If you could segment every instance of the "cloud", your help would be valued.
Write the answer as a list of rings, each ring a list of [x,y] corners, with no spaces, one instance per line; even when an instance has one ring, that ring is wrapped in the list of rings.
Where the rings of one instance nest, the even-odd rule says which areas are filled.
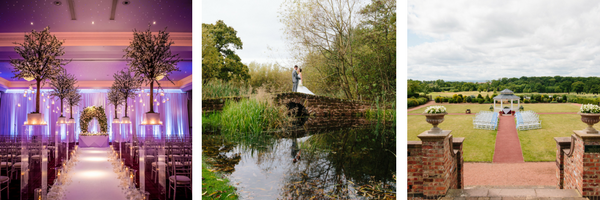
[[[415,35],[436,39],[408,47],[408,78],[420,80],[488,80],[506,77],[537,76],[600,76],[600,36],[600,1],[543,1],[408,1],[407,27]]]

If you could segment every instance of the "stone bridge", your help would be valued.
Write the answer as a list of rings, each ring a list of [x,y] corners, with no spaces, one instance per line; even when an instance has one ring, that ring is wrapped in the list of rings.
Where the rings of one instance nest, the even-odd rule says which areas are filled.
[[[311,115],[320,116],[350,116],[363,115],[367,109],[372,109],[372,103],[364,101],[341,99],[323,96],[312,95],[301,93],[293,92],[291,93],[280,93],[272,94],[273,101],[280,105],[285,105],[290,109],[298,108],[298,110],[304,111]],[[203,112],[221,111],[226,101],[230,100],[237,101],[249,98],[248,96],[242,96],[240,97],[230,97],[207,99],[202,99],[202,108]]]

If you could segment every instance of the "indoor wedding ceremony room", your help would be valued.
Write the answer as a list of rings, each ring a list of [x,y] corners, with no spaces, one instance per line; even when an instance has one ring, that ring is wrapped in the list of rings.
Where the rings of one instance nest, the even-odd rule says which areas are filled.
[[[8,0],[0,3],[0,199],[43,200],[108,200],[153,199],[157,200],[192,199],[192,0]]]

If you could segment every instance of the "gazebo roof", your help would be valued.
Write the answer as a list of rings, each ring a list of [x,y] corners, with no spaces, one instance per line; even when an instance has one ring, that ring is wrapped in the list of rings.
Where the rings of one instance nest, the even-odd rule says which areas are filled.
[[[505,89],[501,91],[499,95],[493,98],[495,100],[520,100],[520,97],[514,95],[513,91],[512,91],[508,89]]]

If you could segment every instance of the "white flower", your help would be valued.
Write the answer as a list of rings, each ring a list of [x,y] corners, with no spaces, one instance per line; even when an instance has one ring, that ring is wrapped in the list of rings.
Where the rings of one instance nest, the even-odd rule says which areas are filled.
[[[431,114],[444,113],[446,112],[446,108],[443,106],[430,106],[425,109],[424,113]]]
[[[582,113],[600,113],[600,106],[591,104],[586,104],[581,106],[580,111]]]

